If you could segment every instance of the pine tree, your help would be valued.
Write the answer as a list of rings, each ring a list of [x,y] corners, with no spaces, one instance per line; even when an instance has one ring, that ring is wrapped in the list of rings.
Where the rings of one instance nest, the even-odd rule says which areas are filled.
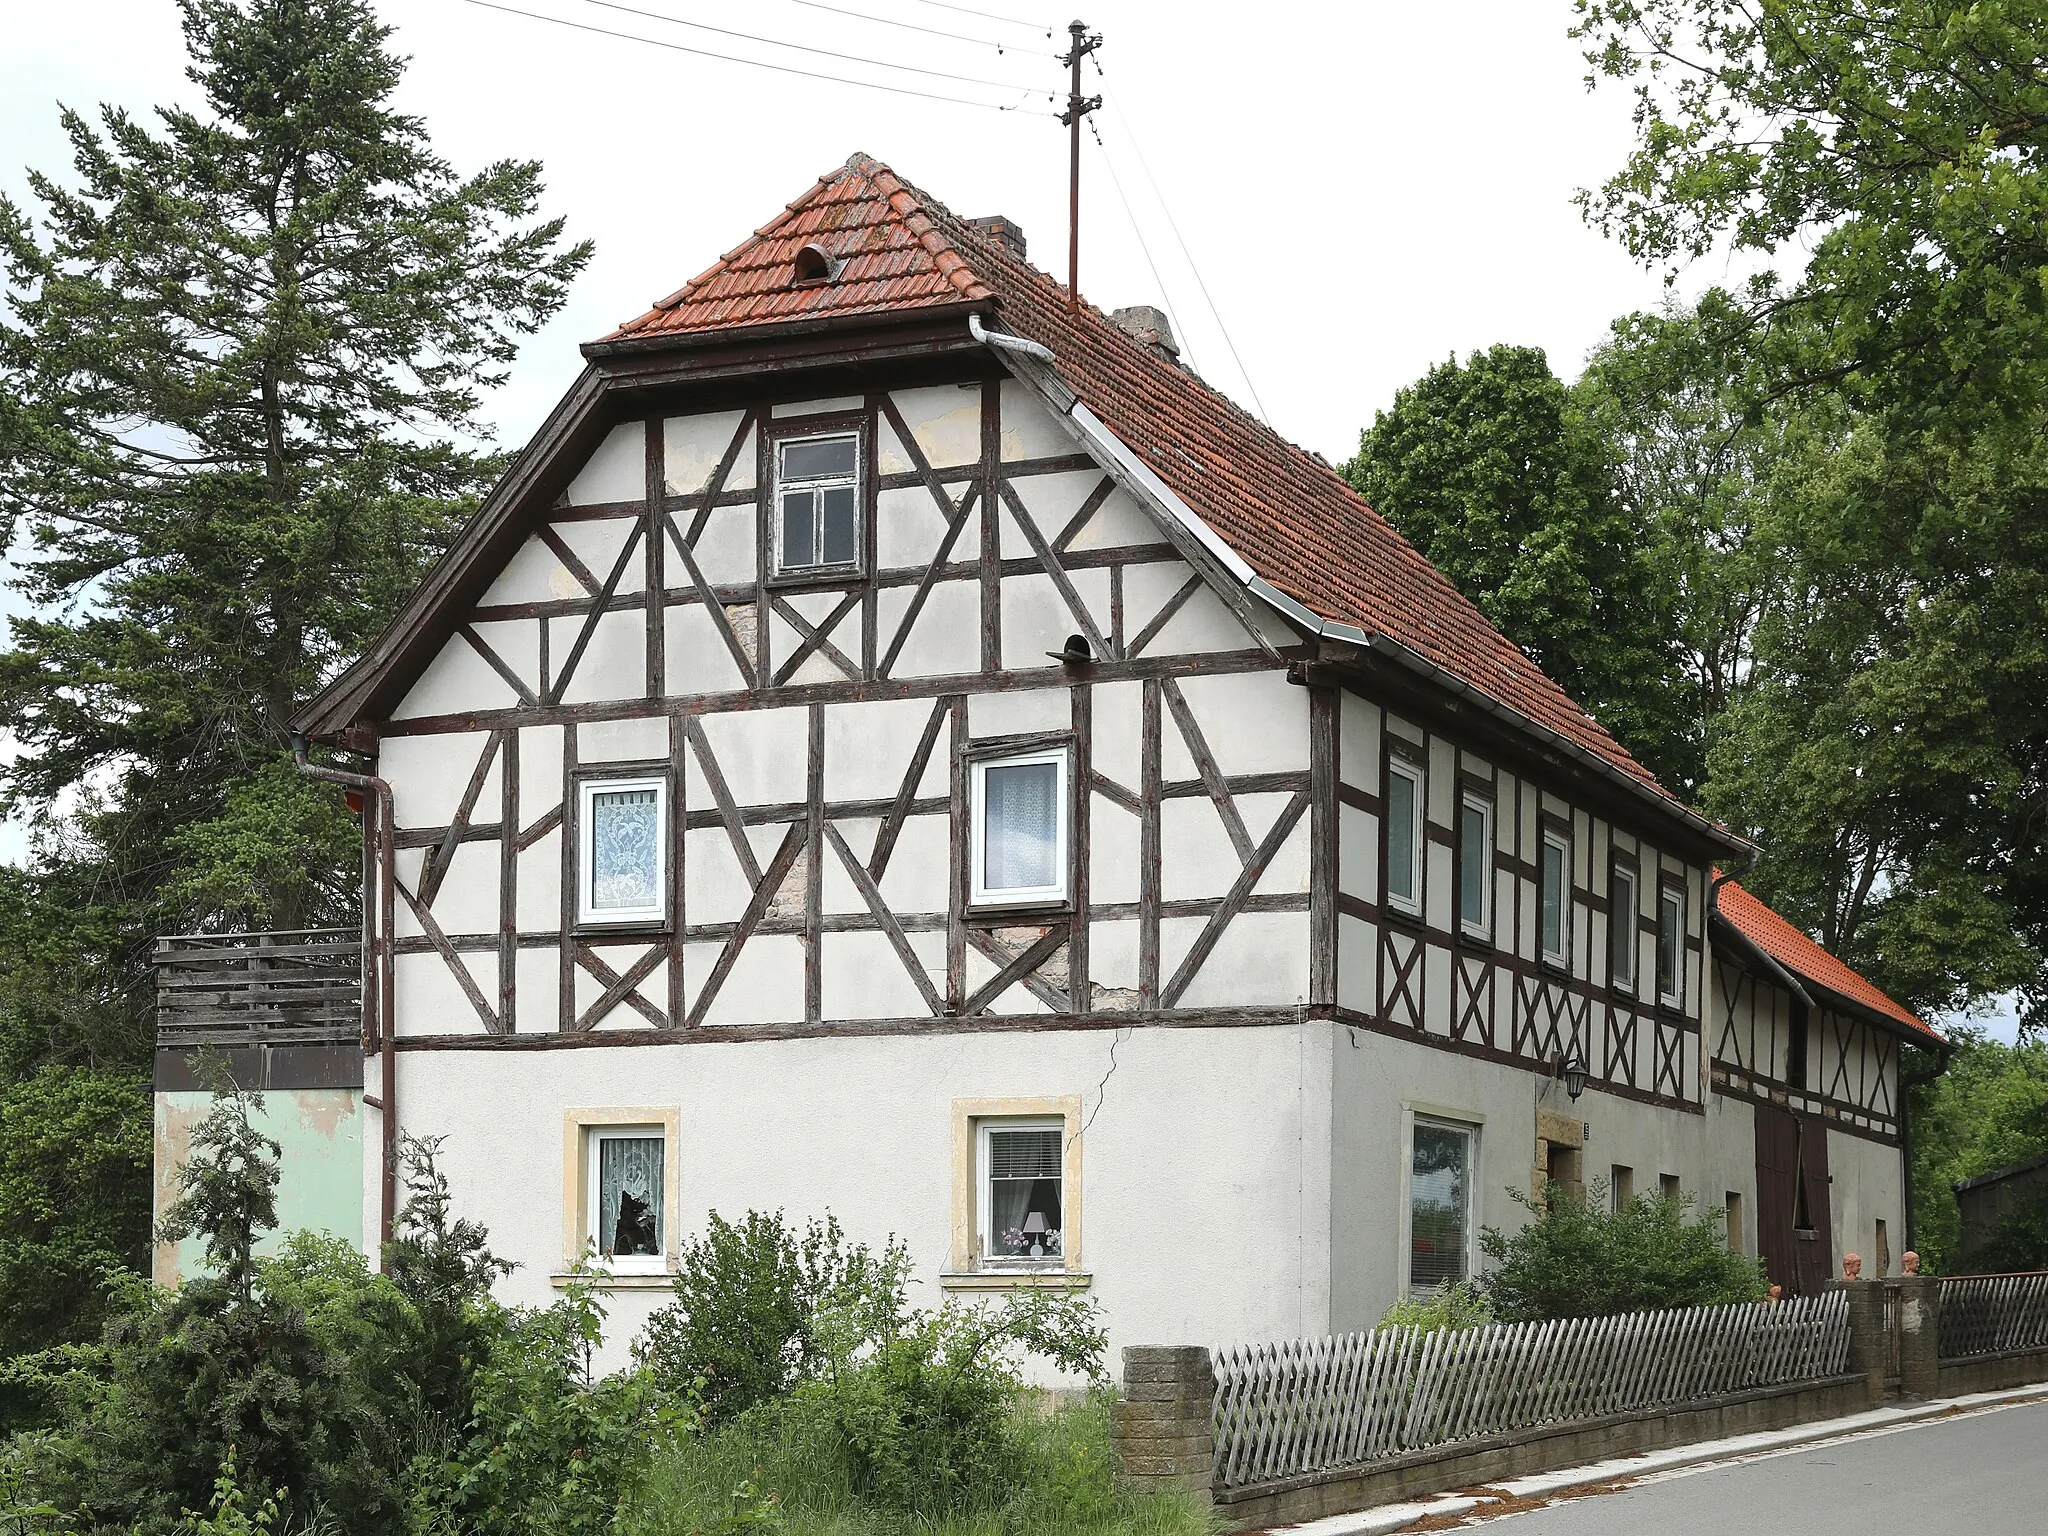
[[[305,699],[375,635],[469,511],[497,467],[478,409],[520,342],[559,308],[590,247],[564,244],[561,220],[541,219],[538,164],[505,160],[464,178],[434,153],[422,122],[391,105],[404,67],[367,0],[180,0],[195,105],[63,114],[73,158],[69,177],[32,173],[33,212],[0,197],[0,547],[14,548],[13,583],[32,608],[0,655],[0,708],[20,751],[0,772],[0,807],[37,825],[32,867],[0,875],[0,1081],[21,1079],[51,1060],[143,1070],[149,1057],[147,941],[164,930],[351,923],[359,833],[331,791],[292,772],[288,722]]]
[[[502,161],[465,180],[433,153],[422,123],[389,105],[404,67],[366,0],[180,0],[203,109],[160,108],[156,124],[107,106],[96,123],[67,110],[75,185],[32,174],[43,229],[0,201],[12,322],[0,327],[0,361],[21,401],[4,430],[20,444],[0,470],[0,533],[30,536],[16,585],[43,612],[14,626],[13,646],[0,660],[0,703],[24,749],[0,779],[7,808],[51,819],[67,795],[86,794],[68,856],[103,861],[114,892],[191,921],[299,926],[344,907],[355,836],[331,798],[289,772],[288,721],[309,692],[367,643],[448,538],[496,463],[477,449],[480,393],[501,378],[518,341],[558,308],[589,247],[561,248],[561,220],[537,221],[539,165]]]

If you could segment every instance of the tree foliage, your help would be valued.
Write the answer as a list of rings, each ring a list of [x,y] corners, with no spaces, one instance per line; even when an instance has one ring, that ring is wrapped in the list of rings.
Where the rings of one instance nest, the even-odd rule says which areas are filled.
[[[1434,367],[1376,416],[1344,472],[1357,491],[1580,703],[1655,769],[1687,778],[1677,694],[1679,674],[1671,617],[1674,596],[1656,530],[1633,517],[1622,499],[1606,445],[1537,349],[1501,345]]]
[[[1724,245],[1766,264],[1718,325],[1716,340],[1747,356],[1755,410],[1777,401],[1849,416],[1842,449],[1810,459],[1792,533],[1786,614],[1759,636],[1755,684],[1730,716],[1709,802],[1771,850],[1757,886],[1908,1001],[1934,1008],[2017,987],[2034,1015],[2048,1004],[2048,710],[2048,290],[2048,84],[2037,68],[2048,19],[2042,0],[1886,0],[1851,8],[1809,0],[1577,0],[1578,28],[1596,79],[1620,81],[1635,93],[1636,148],[1620,171],[1581,199],[1589,218],[1646,262],[1670,267]]]
[[[1911,1099],[1912,1173],[1915,1213],[1915,1242],[1929,1273],[1954,1273],[1961,1262],[1960,1213],[1952,1186],[1961,1181],[2048,1153],[2048,1045],[2037,1040],[2009,1046],[1986,1036],[1981,1030],[1964,1027],[1951,1032],[1956,1049],[1944,1073],[1915,1087]]]
[[[72,159],[67,175],[30,172],[28,207],[0,198],[0,539],[25,606],[0,657],[0,707],[19,749],[0,770],[0,809],[29,817],[38,834],[30,868],[0,871],[0,1083],[33,1077],[47,1062],[140,1072],[150,1059],[148,942],[161,931],[352,923],[360,833],[332,791],[291,771],[288,722],[303,701],[378,632],[496,472],[478,407],[525,337],[556,311],[589,253],[539,213],[540,167],[509,159],[462,176],[434,152],[423,123],[393,105],[404,67],[368,0],[180,0],[193,100],[143,116],[116,105],[62,114]]]
[[[94,1334],[107,1314],[108,1272],[143,1267],[149,1216],[148,1176],[151,1160],[149,1085],[128,1075],[52,1065],[31,1079],[0,1090],[0,1297],[0,1359],[36,1352],[65,1339]],[[0,1387],[0,1432],[12,1416]]]

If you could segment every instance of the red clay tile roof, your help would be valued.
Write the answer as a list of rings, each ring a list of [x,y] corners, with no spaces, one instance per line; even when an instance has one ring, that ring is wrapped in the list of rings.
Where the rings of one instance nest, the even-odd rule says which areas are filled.
[[[1797,976],[1938,1043],[1944,1038],[1923,1020],[1907,1010],[1732,879],[1720,884],[1715,908],[1737,931]]]
[[[1093,412],[1267,582],[1318,615],[1387,636],[1475,688],[1674,800],[1637,761],[1321,460],[1283,439],[1192,374],[1138,343],[1091,305],[1069,313],[1062,284],[984,238],[972,226],[871,158],[857,153],[699,279],[607,338],[614,341],[798,319],[989,299],[1005,327],[1052,349],[1056,371]],[[800,248],[814,241],[846,267],[823,286],[793,286],[793,263]]]
[[[858,169],[858,157],[824,177],[776,218],[690,283],[605,339],[614,340],[985,299],[992,297],[907,188]],[[835,265],[831,281],[802,287],[791,282],[798,252],[814,243]]]

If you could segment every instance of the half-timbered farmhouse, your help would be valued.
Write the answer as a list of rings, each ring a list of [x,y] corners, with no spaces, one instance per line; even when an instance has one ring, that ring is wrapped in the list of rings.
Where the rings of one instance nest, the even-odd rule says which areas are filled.
[[[1074,307],[1003,218],[961,219],[872,159],[857,154],[679,291],[586,349],[584,372],[387,634],[304,712],[307,737],[360,756],[367,836],[363,1233],[391,1220],[394,1135],[437,1135],[458,1202],[520,1266],[504,1294],[541,1301],[586,1251],[608,1272],[618,1341],[658,1302],[679,1241],[711,1211],[835,1212],[854,1237],[906,1239],[929,1297],[1057,1284],[1098,1296],[1116,1343],[1297,1336],[1370,1325],[1397,1296],[1474,1270],[1479,1227],[1521,1219],[1505,1192],[1548,1177],[1589,1191],[1678,1189],[1733,1211],[1732,1236],[1794,1290],[1814,1287],[1847,1248],[1884,1259],[1904,1220],[1899,1045],[1933,1033],[1725,878],[1753,850],[1670,795],[1315,456],[1289,445],[1182,366],[1161,315]]]

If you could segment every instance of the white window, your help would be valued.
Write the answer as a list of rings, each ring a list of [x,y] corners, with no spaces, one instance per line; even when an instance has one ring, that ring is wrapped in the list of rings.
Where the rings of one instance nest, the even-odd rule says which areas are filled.
[[[1490,914],[1493,806],[1482,796],[1467,794],[1461,797],[1458,848],[1458,890],[1460,923],[1464,931],[1482,939],[1490,936]]]
[[[659,1272],[665,1267],[666,1244],[665,1137],[660,1126],[607,1126],[590,1130],[589,1183],[586,1200],[590,1229],[586,1236],[601,1265],[616,1273]]]
[[[1065,901],[1068,889],[1068,755],[1065,748],[1006,757],[977,759],[971,765],[972,836],[971,841],[972,902],[977,905],[1041,904]]]
[[[859,547],[860,453],[858,436],[849,434],[785,439],[776,446],[776,571],[783,575],[853,569],[857,564]]]
[[[1388,757],[1384,817],[1386,832],[1386,899],[1389,907],[1414,915],[1421,913],[1424,780],[1422,769],[1402,758]]]
[[[1638,902],[1636,877],[1632,871],[1616,867],[1610,880],[1610,912],[1609,925],[1611,980],[1614,988],[1634,992],[1637,978],[1637,936]]]
[[[659,778],[583,779],[579,791],[579,844],[578,921],[585,924],[658,922],[666,916],[666,780]]]
[[[1561,832],[1546,828],[1542,836],[1540,876],[1540,942],[1542,959],[1555,965],[1568,966],[1570,962],[1569,899],[1570,848],[1568,838]]]
[[[1657,985],[1660,1002],[1675,1007],[1682,1007],[1684,1000],[1685,895],[1681,888],[1666,885],[1660,890],[1657,935]]]
[[[1468,1277],[1472,1230],[1471,1193],[1476,1137],[1474,1127],[1419,1117],[1414,1120],[1410,1180],[1410,1242],[1409,1287],[1419,1295]]]
[[[1056,1118],[981,1121],[978,1163],[981,1169],[978,1224],[982,1239],[981,1260],[993,1267],[1063,1267],[1065,1120]]]

